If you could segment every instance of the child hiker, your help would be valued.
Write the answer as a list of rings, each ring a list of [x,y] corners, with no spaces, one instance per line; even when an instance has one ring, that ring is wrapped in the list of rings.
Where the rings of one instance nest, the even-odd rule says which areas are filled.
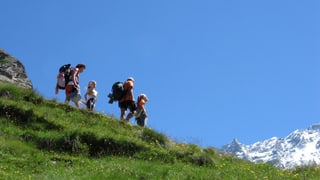
[[[93,111],[95,106],[95,103],[97,100],[98,93],[95,88],[96,88],[96,81],[92,80],[90,81],[89,81],[88,85],[87,90],[84,96],[85,100],[85,103],[88,110]]]
[[[144,127],[146,125],[147,117],[147,113],[145,107],[145,105],[148,100],[147,96],[144,94],[140,94],[137,99],[137,107],[135,115],[135,119],[136,119],[138,125]]]

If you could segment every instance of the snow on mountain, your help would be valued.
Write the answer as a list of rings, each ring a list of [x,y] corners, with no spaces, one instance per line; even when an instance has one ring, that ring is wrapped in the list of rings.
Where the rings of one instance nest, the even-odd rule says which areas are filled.
[[[221,149],[221,151],[231,153],[235,155],[236,157],[247,160],[257,163],[267,163],[275,166],[282,169],[290,169],[298,166],[311,165],[317,164],[320,165],[320,124],[316,124],[311,126],[307,129],[301,130],[296,130],[284,138],[273,137],[269,139],[249,145],[242,144],[235,138],[230,144],[224,145]]]

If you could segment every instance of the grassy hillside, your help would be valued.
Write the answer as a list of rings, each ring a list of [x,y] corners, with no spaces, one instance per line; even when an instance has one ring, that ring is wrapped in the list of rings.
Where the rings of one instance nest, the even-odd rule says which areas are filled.
[[[11,85],[1,84],[0,90],[0,179],[134,179],[318,179],[320,172],[319,167],[305,167],[284,171],[265,164],[255,164],[222,154],[212,147],[203,149],[196,145],[192,144],[178,143],[171,140],[163,134],[154,131],[150,129],[124,124],[115,119],[102,114],[80,110],[68,105],[62,104],[54,100],[47,100],[33,91],[19,88]]]

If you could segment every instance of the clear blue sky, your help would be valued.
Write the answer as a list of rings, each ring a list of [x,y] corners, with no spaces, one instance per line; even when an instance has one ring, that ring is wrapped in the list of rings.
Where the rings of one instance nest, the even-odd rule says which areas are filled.
[[[303,1],[281,0],[255,1],[257,0],[227,1],[201,0],[163,0],[159,1],[139,0],[112,1],[108,0],[87,1],[79,0],[58,1],[38,0],[29,1],[21,0],[2,0],[0,13],[1,21],[0,32],[1,36],[0,47],[23,62],[34,87],[40,94],[49,99],[55,98],[62,102],[64,98],[64,91],[56,97],[54,90],[58,68],[65,63],[85,63],[87,68],[80,78],[82,94],[89,80],[96,80],[99,97],[96,107],[98,111],[119,117],[119,109],[116,104],[109,105],[107,95],[110,91],[112,83],[116,81],[123,81],[131,75],[136,80],[134,93],[136,97],[140,93],[146,93],[150,100],[147,105],[149,116],[148,126],[176,140],[219,148],[236,138],[244,144],[250,144],[276,136],[284,137],[296,129],[302,129],[320,121],[320,1],[316,0]]]

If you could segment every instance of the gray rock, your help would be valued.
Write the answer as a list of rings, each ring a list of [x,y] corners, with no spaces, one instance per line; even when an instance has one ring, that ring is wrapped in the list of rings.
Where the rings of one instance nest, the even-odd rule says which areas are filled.
[[[0,84],[5,83],[10,83],[15,84],[21,87],[29,89],[33,89],[33,86],[31,81],[28,77],[26,73],[25,69],[22,63],[18,60],[12,56],[6,53],[4,50],[0,49]]]

